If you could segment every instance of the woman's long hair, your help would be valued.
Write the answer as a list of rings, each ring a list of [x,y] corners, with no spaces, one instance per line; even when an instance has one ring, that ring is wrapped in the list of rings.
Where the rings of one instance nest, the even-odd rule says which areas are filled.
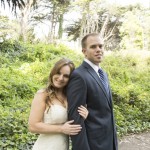
[[[52,99],[55,98],[60,101],[63,105],[64,107],[65,105],[64,100],[58,98],[56,94],[56,92],[57,88],[54,86],[53,81],[53,76],[58,73],[59,73],[61,68],[64,66],[69,66],[70,70],[70,75],[75,68],[74,64],[71,60],[64,58],[61,59],[57,62],[56,63],[52,69],[49,75],[48,82],[48,84],[45,90],[46,90],[47,95],[46,102],[46,103],[49,107],[52,103]],[[63,89],[63,94],[66,95],[66,85]]]

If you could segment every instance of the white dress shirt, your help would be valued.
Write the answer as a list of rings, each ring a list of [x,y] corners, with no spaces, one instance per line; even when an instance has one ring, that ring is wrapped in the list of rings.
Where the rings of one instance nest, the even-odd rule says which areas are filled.
[[[94,69],[98,76],[99,76],[98,69],[101,68],[90,61],[88,59],[84,58],[85,63],[86,62]]]

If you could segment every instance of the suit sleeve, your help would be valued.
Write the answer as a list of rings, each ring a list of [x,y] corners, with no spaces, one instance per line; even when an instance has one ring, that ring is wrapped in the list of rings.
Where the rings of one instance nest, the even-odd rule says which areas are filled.
[[[88,142],[84,120],[79,114],[77,110],[80,105],[85,105],[86,103],[87,87],[85,82],[81,77],[80,75],[74,72],[73,72],[70,79],[69,83],[67,87],[67,91],[68,109],[68,119],[70,120],[74,120],[75,125],[76,124],[80,124],[82,127],[82,128],[81,132],[77,135],[71,136],[72,143],[73,149],[74,150],[90,150]]]

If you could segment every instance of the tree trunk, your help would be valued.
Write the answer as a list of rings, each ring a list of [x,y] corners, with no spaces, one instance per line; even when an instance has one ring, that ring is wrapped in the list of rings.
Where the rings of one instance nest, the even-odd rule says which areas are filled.
[[[32,0],[28,0],[24,7],[21,9],[21,14],[20,29],[21,27],[20,32],[20,39],[25,42],[29,41],[28,40],[28,33],[27,35],[28,31],[29,17],[32,5],[34,1]]]
[[[54,43],[55,35],[55,31],[57,20],[56,19],[55,6],[56,6],[54,3],[53,8],[51,19],[51,26],[50,31],[48,36],[49,38],[49,43]]]
[[[58,38],[61,39],[63,34],[63,14],[60,14],[59,19],[59,27],[58,34]]]

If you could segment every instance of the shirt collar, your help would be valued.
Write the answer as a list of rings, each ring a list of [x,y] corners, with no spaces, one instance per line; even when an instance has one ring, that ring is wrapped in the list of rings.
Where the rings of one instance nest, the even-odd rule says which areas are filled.
[[[96,65],[90,61],[88,59],[84,58],[84,61],[88,63],[95,71],[97,74],[98,72],[99,66]]]

